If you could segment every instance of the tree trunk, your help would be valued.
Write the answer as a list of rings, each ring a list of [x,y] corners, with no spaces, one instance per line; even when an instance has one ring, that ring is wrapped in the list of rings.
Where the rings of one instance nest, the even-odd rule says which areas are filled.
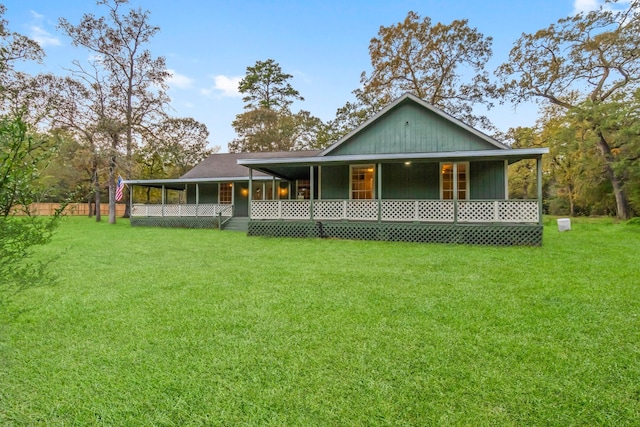
[[[97,161],[94,167],[93,183],[95,196],[95,212],[96,222],[101,222],[101,209],[100,202],[101,197],[100,180],[97,167]]]
[[[616,214],[618,219],[625,220],[630,219],[630,209],[627,198],[620,179],[616,175],[612,166],[614,159],[609,146],[601,131],[598,131],[598,138],[597,145],[605,161],[605,172],[607,177],[611,183],[613,189],[616,202]]]
[[[575,217],[575,209],[574,194],[573,185],[569,184],[567,188],[568,188],[568,195],[570,206],[570,215],[571,217]]]
[[[112,145],[111,149],[112,151],[109,159],[108,176],[109,202],[109,224],[116,224],[116,202],[115,198],[116,186],[115,174],[116,168],[116,161],[117,163],[116,155],[118,143],[118,136],[115,134],[111,136],[112,138]]]
[[[101,202],[100,204],[101,192],[98,186],[96,189],[95,196],[95,210],[96,222],[101,222]]]
[[[129,203],[125,203],[125,208],[123,216],[123,218],[130,218],[131,208],[130,204]],[[129,195],[130,190],[126,185],[123,191],[123,197],[125,200],[129,200],[130,196]]]

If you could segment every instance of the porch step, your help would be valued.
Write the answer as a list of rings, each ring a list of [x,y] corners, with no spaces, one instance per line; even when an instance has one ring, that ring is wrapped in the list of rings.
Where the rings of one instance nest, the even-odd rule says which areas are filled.
[[[223,230],[241,231],[246,232],[248,231],[248,227],[249,219],[248,217],[233,217],[223,225]]]

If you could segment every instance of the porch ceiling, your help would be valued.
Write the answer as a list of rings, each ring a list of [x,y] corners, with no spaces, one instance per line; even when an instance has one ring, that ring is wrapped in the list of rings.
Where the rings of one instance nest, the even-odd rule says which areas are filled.
[[[320,156],[297,158],[239,159],[238,164],[275,176],[290,180],[309,177],[309,166],[356,164],[361,163],[387,163],[412,161],[421,162],[432,162],[474,160],[506,160],[510,163],[525,159],[536,159],[549,152],[549,148],[531,148],[529,149],[485,150],[453,152],[409,153],[393,154],[372,154],[360,155]]]

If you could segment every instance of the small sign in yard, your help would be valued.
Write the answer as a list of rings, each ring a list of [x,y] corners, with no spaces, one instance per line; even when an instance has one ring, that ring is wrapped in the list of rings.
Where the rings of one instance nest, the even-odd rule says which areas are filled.
[[[571,225],[570,218],[558,218],[557,221],[558,227],[558,231],[560,232],[567,231],[571,230]]]

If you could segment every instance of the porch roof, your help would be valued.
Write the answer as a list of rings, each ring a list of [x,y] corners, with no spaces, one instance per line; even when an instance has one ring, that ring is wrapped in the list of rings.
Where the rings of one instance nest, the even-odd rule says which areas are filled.
[[[205,178],[185,178],[163,179],[135,180],[123,180],[124,183],[128,185],[135,185],[158,188],[164,187],[169,189],[178,190],[183,190],[186,184],[200,184],[224,182],[239,181],[248,181],[250,176],[246,175],[247,176],[229,177]],[[253,176],[253,180],[260,180],[271,181],[274,176],[265,175]]]
[[[311,166],[374,163],[386,162],[393,163],[413,161],[430,162],[469,160],[506,160],[510,163],[525,159],[536,159],[549,152],[549,148],[527,148],[523,149],[482,150],[472,151],[409,153],[381,154],[344,155],[328,156],[290,157],[280,157],[253,159],[237,159],[238,164],[268,174],[286,179],[295,179],[308,174],[307,167]]]

